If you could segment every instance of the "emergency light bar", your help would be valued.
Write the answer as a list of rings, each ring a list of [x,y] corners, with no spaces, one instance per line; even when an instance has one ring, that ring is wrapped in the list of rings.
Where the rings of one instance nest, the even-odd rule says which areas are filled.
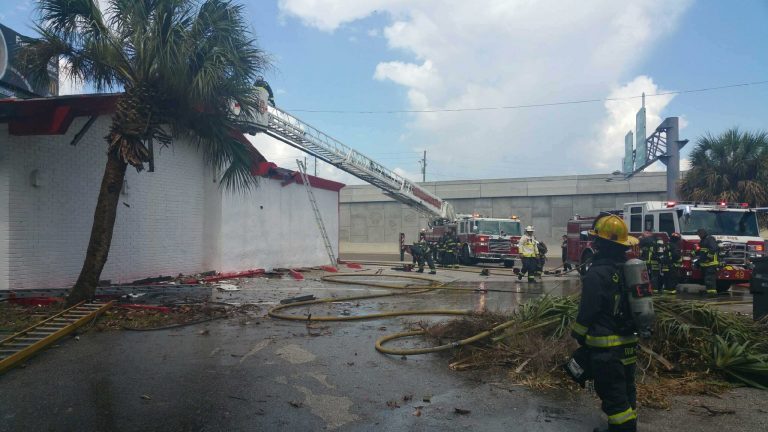
[[[716,202],[700,202],[670,201],[666,201],[666,208],[672,208],[678,205],[690,205],[694,206],[694,208],[700,205],[703,206],[714,206],[724,208],[749,208],[749,203],[729,203],[724,201]]]

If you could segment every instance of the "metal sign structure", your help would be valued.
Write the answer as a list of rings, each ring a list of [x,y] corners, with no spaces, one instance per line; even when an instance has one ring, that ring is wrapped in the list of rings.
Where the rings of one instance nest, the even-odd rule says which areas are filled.
[[[636,116],[636,133],[635,138],[636,142],[635,149],[631,149],[632,143],[631,130],[625,137],[625,156],[622,162],[623,174],[625,180],[644,170],[659,160],[667,166],[667,200],[678,200],[677,186],[680,176],[680,150],[687,144],[689,140],[679,140],[679,117],[668,117],[656,128],[653,134],[645,138],[646,128],[645,94],[643,92],[642,105]]]
[[[626,173],[633,171],[634,158],[633,139],[633,134],[630,130],[625,136],[625,156],[622,162],[622,172]]]

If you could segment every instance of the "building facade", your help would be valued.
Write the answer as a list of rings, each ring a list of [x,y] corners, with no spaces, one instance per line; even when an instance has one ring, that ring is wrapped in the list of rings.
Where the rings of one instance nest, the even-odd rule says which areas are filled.
[[[138,173],[129,166],[121,196],[109,257],[101,278],[121,283],[152,276],[186,274],[212,270],[229,271],[263,268],[316,266],[330,263],[305,190],[298,176],[286,170],[271,169],[259,178],[259,187],[246,192],[231,192],[220,188],[217,174],[205,164],[201,153],[190,143],[181,141],[155,150],[155,171]],[[106,160],[106,137],[110,121],[109,108],[104,97],[85,98],[64,97],[23,101],[0,100],[0,290],[69,287],[79,275],[89,239],[95,206]],[[342,184],[310,176],[310,181],[334,249],[338,251],[338,202]],[[88,129],[83,128],[92,115],[96,119]]]

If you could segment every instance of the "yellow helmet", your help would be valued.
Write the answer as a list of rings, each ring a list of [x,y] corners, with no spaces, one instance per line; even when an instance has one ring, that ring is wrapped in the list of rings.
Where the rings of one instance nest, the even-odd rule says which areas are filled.
[[[610,214],[598,217],[593,226],[593,230],[589,231],[590,235],[604,239],[625,246],[631,246],[639,243],[635,237],[628,235],[628,227],[622,218],[614,214]]]

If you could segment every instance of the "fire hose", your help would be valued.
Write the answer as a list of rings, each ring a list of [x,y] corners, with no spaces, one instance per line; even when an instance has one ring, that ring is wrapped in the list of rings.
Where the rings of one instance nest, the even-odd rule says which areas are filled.
[[[475,292],[480,290],[474,288],[456,287],[450,287],[435,279],[422,276],[379,274],[343,273],[323,276],[321,280],[334,283],[347,283],[344,278],[366,276],[409,279],[430,282],[425,288],[417,289],[412,285],[402,285],[374,282],[354,282],[361,285],[406,291],[343,297],[318,299],[278,305],[267,311],[270,317],[281,319],[307,322],[316,321],[348,321],[412,315],[449,315],[470,316],[476,312],[469,310],[435,309],[395,311],[351,316],[313,316],[309,314],[302,316],[288,314],[279,311],[291,308],[309,305],[388,297],[392,296],[421,294],[438,290],[467,291]],[[412,337],[426,334],[426,330],[416,330],[397,333],[379,338],[375,344],[376,350],[384,354],[399,355],[413,355],[433,353],[468,345],[491,336],[515,324],[515,320],[510,320],[468,338],[433,347],[405,349],[384,347],[384,343],[397,339]],[[529,327],[516,329],[514,333],[521,333],[554,323],[556,319]],[[500,292],[520,292],[504,290],[481,290]],[[560,286],[562,282],[550,289],[550,291]]]

